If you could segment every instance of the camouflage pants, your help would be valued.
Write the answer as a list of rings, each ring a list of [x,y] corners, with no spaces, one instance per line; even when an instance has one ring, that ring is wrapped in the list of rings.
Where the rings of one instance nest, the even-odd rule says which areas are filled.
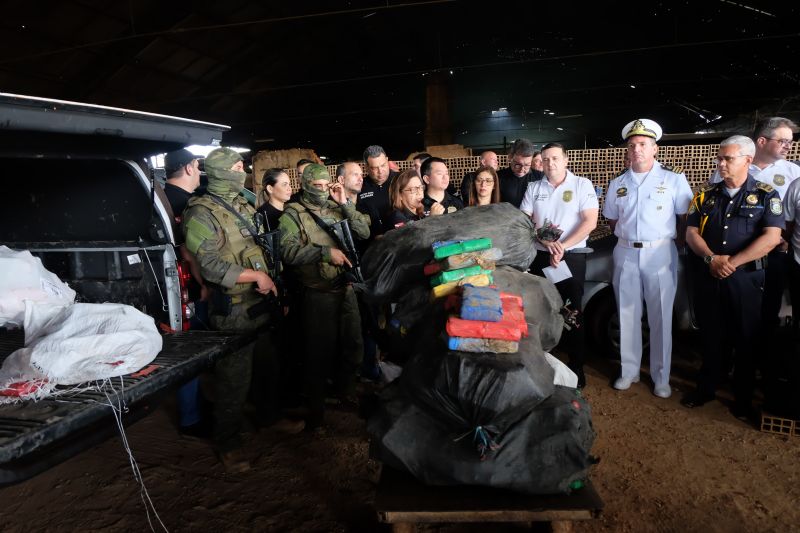
[[[278,419],[278,391],[280,375],[280,364],[277,351],[273,342],[271,332],[265,332],[253,343],[232,354],[218,360],[214,368],[215,380],[214,425],[213,437],[216,448],[222,453],[242,446],[240,434],[244,419],[244,406],[249,397],[256,409],[257,425],[266,426]]]
[[[308,427],[314,427],[322,424],[326,389],[326,379],[332,378],[335,394],[342,396],[352,395],[355,391],[355,379],[356,371],[363,358],[363,343],[359,310],[354,291],[350,286],[343,292],[324,292],[306,288],[303,304],[303,319],[305,359],[305,369],[304,390],[311,415],[307,422]]]

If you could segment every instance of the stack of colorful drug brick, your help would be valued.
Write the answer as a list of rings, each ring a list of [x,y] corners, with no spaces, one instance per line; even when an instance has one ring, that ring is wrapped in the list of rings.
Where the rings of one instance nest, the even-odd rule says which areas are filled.
[[[502,258],[502,251],[491,247],[491,239],[477,239],[469,241],[438,243],[433,244],[435,262],[426,266],[425,274],[434,274],[431,280],[434,298],[447,296],[446,308],[456,313],[450,316],[446,325],[449,349],[470,352],[515,353],[519,350],[519,340],[529,334],[521,296],[504,293],[489,285],[493,284],[492,274],[496,261]]]
[[[434,256],[434,262],[430,263],[424,267],[424,274],[431,276],[430,283],[432,287],[432,298],[439,298],[458,292],[459,287],[467,284],[475,286],[487,286],[493,283],[492,272],[498,259],[502,259],[502,252],[498,249],[492,247],[491,239],[484,238],[465,241],[446,241],[436,242],[432,245]]]

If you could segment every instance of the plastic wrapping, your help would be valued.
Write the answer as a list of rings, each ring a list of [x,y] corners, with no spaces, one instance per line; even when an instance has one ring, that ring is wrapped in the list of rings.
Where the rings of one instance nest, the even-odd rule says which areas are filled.
[[[483,427],[464,431],[451,425],[443,425],[439,419],[411,400],[411,395],[396,384],[383,391],[381,404],[376,414],[370,418],[367,427],[371,437],[370,456],[396,468],[408,471],[423,482],[432,485],[478,485],[508,489],[531,494],[569,493],[572,482],[585,480],[594,461],[589,453],[595,436],[591,422],[590,406],[573,388],[555,387],[552,395],[522,416],[516,423],[495,434]],[[481,458],[476,449],[481,438],[489,438],[492,446],[491,453]]]
[[[460,318],[467,320],[479,320],[492,322],[496,322],[503,319],[503,305],[501,300],[499,291],[495,289],[487,287],[464,286],[463,291],[462,300],[460,308]]]
[[[390,231],[371,245],[362,259],[362,270],[366,282],[356,288],[375,303],[388,303],[396,300],[413,285],[425,281],[423,267],[433,259],[431,243],[448,239],[467,240],[479,238],[491,238],[492,246],[501,250],[504,256],[496,265],[507,265],[519,270],[527,270],[535,257],[534,238],[534,228],[530,218],[510,204],[500,203],[487,206],[473,207],[442,216],[430,217],[399,229]]]

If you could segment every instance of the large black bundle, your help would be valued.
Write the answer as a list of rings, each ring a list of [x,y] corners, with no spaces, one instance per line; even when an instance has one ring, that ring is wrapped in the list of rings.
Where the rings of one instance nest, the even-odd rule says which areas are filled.
[[[462,437],[455,429],[445,426],[410,399],[400,386],[390,386],[383,393],[380,408],[368,421],[367,429],[371,436],[370,456],[398,469],[407,470],[421,481],[431,485],[477,485],[504,488],[531,494],[570,493],[572,482],[588,478],[588,468],[593,462],[590,451],[594,438],[589,405],[575,389],[557,386],[553,394],[495,440],[499,446],[483,461],[475,452],[472,434]]]
[[[532,329],[530,337],[521,339],[519,353],[502,355],[448,351],[442,336],[437,334],[444,328],[441,317],[433,318],[429,316],[414,331],[418,340],[414,354],[404,367],[400,382],[414,400],[431,414],[458,431],[469,432],[480,426],[485,430],[488,439],[503,432],[546,398],[552,394],[554,371],[545,359],[536,330]]]
[[[527,270],[535,257],[534,238],[534,227],[529,217],[510,204],[502,203],[460,210],[444,216],[433,216],[398,229],[387,232],[382,238],[375,241],[366,252],[361,262],[365,283],[359,288],[372,300],[379,304],[395,300],[413,284],[424,281],[423,266],[433,258],[431,244],[437,241],[452,240],[468,240],[480,238],[491,238],[494,247],[502,250],[503,258],[498,264],[511,266],[520,270]]]

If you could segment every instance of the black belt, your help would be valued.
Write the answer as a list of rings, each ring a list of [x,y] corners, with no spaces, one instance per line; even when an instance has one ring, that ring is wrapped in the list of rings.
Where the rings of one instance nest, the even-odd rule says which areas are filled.
[[[759,271],[765,269],[767,266],[767,256],[751,261],[740,266],[739,268],[749,272]]]

